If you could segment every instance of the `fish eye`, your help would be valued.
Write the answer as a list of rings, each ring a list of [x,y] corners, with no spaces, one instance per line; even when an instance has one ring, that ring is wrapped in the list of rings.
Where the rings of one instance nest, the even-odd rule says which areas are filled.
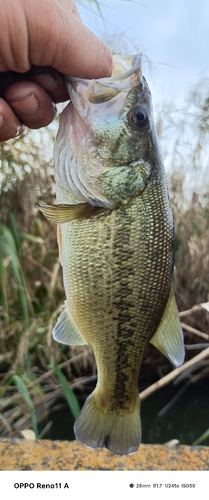
[[[146,110],[142,107],[138,106],[132,110],[130,115],[129,120],[130,126],[132,121],[132,126],[134,123],[135,127],[133,128],[143,128],[148,122],[148,114]]]

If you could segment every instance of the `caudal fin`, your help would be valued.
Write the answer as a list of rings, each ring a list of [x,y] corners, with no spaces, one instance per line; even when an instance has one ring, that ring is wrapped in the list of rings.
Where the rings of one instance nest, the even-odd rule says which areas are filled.
[[[130,454],[136,452],[140,444],[141,438],[140,404],[138,397],[134,410],[132,412],[112,411],[105,409],[98,408],[94,391],[87,399],[85,404],[74,425],[74,430],[76,438],[81,443],[94,449],[105,447],[113,453],[120,455]]]

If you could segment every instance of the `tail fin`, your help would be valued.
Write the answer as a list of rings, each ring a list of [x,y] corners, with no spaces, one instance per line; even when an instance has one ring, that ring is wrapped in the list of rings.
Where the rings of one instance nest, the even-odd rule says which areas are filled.
[[[81,443],[94,449],[105,447],[113,453],[120,455],[130,454],[136,452],[140,444],[141,438],[140,404],[138,397],[134,410],[131,412],[123,411],[112,411],[105,409],[99,409],[96,403],[95,392],[94,390],[93,392],[87,399],[83,408],[74,425],[74,430],[76,438]]]

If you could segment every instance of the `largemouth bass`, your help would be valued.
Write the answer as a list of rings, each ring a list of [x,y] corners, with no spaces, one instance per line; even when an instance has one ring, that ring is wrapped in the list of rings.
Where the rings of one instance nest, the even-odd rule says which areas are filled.
[[[121,455],[132,453],[138,449],[141,439],[140,406],[138,387],[139,370],[145,347],[148,341],[158,348],[176,367],[183,363],[184,357],[183,337],[172,285],[174,264],[174,227],[163,163],[158,147],[153,118],[150,89],[142,73],[142,55],[127,57],[114,56],[114,71],[112,77],[93,81],[67,77],[66,82],[71,101],[62,113],[55,148],[55,166],[57,206],[44,205],[39,208],[50,220],[58,225],[58,238],[60,258],[63,268],[63,275],[66,298],[65,306],[53,330],[53,336],[58,342],[77,345],[88,344],[92,346],[97,365],[98,379],[96,387],[85,403],[75,423],[75,436],[82,443],[95,449],[105,447],[114,453]]]

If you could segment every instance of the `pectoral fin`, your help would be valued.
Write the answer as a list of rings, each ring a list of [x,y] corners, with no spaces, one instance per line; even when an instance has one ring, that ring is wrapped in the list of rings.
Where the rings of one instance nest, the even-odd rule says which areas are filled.
[[[67,307],[67,304],[65,303],[64,309],[60,315],[53,329],[52,334],[53,337],[57,342],[68,345],[86,345],[87,343],[86,341],[77,329],[73,323],[69,315]]]
[[[173,288],[171,288],[169,299],[160,323],[156,332],[152,338],[151,337],[150,343],[152,344],[164,354],[174,366],[178,367],[184,362],[184,358],[185,354],[183,336],[180,320],[174,294]]]
[[[77,219],[77,220],[88,219],[90,218],[106,212],[108,210],[104,207],[95,207],[90,205],[86,203],[82,203],[74,205],[62,204],[52,205],[42,204],[37,206],[39,209],[48,220],[53,223],[58,224],[70,222]]]

